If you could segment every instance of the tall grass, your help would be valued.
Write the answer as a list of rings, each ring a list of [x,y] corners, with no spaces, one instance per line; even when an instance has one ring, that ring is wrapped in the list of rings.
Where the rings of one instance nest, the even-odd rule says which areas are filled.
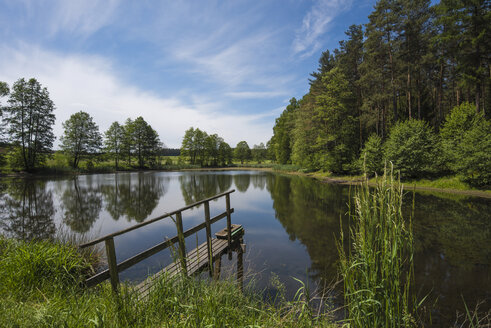
[[[350,204],[350,223],[349,248],[347,252],[343,247],[344,238],[342,234],[339,249],[341,260],[341,271],[344,282],[344,294],[347,313],[347,327],[411,327],[416,325],[415,317],[416,301],[410,292],[414,281],[413,262],[413,241],[411,221],[404,220],[401,209],[403,193],[403,188],[399,181],[394,179],[392,172],[386,173],[378,179],[376,188],[370,189],[366,179],[362,186],[356,191],[354,199],[354,206]]]
[[[83,256],[76,252],[73,247],[45,241],[35,241],[27,242],[10,240],[0,236],[0,327],[297,327],[334,327],[329,318],[324,316],[313,316],[308,304],[305,288],[300,288],[295,300],[274,305],[265,302],[261,294],[247,288],[242,294],[233,280],[212,281],[184,277],[173,279],[163,276],[147,298],[141,299],[130,284],[122,283],[119,294],[112,293],[110,283],[103,283],[91,289],[84,288],[80,283],[84,278],[84,270],[88,267]]]

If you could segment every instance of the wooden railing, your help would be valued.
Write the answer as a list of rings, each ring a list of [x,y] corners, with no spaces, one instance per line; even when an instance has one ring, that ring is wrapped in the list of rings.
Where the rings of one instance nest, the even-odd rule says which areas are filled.
[[[208,249],[209,271],[212,275],[213,265],[213,258],[211,240],[211,225],[216,222],[226,217],[227,219],[227,235],[228,247],[230,248],[232,239],[231,214],[235,211],[230,206],[230,194],[236,190],[231,190],[200,201],[163,215],[111,234],[99,238],[78,246],[82,249],[99,243],[104,242],[108,264],[108,269],[94,275],[86,280],[86,285],[90,287],[98,284],[110,278],[113,290],[117,290],[119,283],[119,272],[125,270],[151,256],[177,243],[178,245],[178,255],[182,267],[183,273],[187,274],[185,238],[205,228]],[[177,235],[162,242],[138,254],[119,263],[116,260],[116,252],[113,238],[166,218],[174,218],[177,230]],[[182,212],[197,206],[204,204],[204,222],[183,232],[182,216]],[[212,218],[210,216],[209,202],[225,196],[226,202],[226,211]]]

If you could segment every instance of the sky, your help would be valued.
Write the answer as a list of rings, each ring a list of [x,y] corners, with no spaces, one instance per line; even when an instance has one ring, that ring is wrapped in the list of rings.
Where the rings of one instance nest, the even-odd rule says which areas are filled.
[[[308,91],[310,74],[318,68],[318,61],[323,51],[336,49],[351,24],[365,24],[376,0],[225,0],[219,1],[197,0],[150,1],[94,0],[0,0],[0,80],[11,85],[20,78],[35,78],[48,90],[55,105],[56,122],[54,132],[58,141],[63,132],[62,123],[78,111],[88,111],[103,133],[115,121],[122,123],[128,118],[143,117],[158,133],[162,142],[169,148],[179,148],[185,131],[190,127],[200,128],[210,134],[216,133],[233,147],[241,140],[247,141],[250,147],[261,142],[266,143],[272,135],[275,120],[293,97],[300,98]]]

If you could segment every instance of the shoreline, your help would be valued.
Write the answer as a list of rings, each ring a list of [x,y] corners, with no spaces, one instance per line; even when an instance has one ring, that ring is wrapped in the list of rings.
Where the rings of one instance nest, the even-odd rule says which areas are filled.
[[[126,173],[137,172],[174,172],[205,171],[257,171],[277,173],[311,178],[323,183],[347,185],[360,185],[363,178],[358,176],[350,176],[328,177],[315,173],[317,172],[308,173],[284,170],[278,170],[271,167],[249,167],[236,166],[232,167],[221,167],[199,168],[173,168],[167,169],[120,170],[116,170],[108,172],[66,172],[62,174],[44,173],[29,173],[25,172],[9,173],[4,175],[0,175],[0,179],[5,178],[23,178],[52,177],[56,178],[80,175],[101,174]],[[417,183],[408,183],[402,182],[405,190],[411,190],[443,193],[491,199],[491,190],[466,190],[451,188],[443,188],[417,185]],[[369,180],[369,186],[376,186],[375,182]]]

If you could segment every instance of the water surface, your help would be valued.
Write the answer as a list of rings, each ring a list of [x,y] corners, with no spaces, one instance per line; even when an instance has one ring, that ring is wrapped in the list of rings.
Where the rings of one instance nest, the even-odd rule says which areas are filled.
[[[231,203],[235,210],[231,222],[241,224],[245,227],[246,257],[246,271],[257,287],[267,295],[276,294],[277,286],[270,284],[273,276],[285,285],[287,297],[291,297],[300,286],[293,277],[303,280],[313,289],[332,284],[339,279],[337,272],[338,258],[337,244],[342,226],[346,235],[348,222],[346,216],[350,187],[326,184],[308,178],[253,171],[200,172],[146,172],[87,175],[68,178],[13,178],[0,180],[1,198],[0,230],[6,235],[24,240],[53,238],[59,229],[95,237],[116,231],[230,189],[237,189],[231,196]],[[455,320],[456,312],[464,309],[462,299],[471,307],[482,300],[481,311],[489,311],[491,300],[491,202],[486,199],[447,194],[415,193],[414,223],[416,284],[420,296],[429,295],[429,300],[437,304],[437,309],[433,314],[433,326],[447,325]],[[119,262],[163,240],[176,234],[175,225],[168,219],[114,239]],[[166,250],[121,273],[123,280],[140,281],[172,260],[172,250]],[[190,228],[202,222],[204,209],[200,207],[183,213],[184,229]],[[206,239],[202,231],[196,236],[187,237],[186,243],[188,250]],[[225,211],[225,199],[211,202],[211,216]],[[406,218],[412,213],[412,192],[404,198]],[[224,270],[233,270],[235,263],[224,258]],[[213,233],[225,227],[225,220],[213,225]],[[333,298],[335,304],[341,300]]]

